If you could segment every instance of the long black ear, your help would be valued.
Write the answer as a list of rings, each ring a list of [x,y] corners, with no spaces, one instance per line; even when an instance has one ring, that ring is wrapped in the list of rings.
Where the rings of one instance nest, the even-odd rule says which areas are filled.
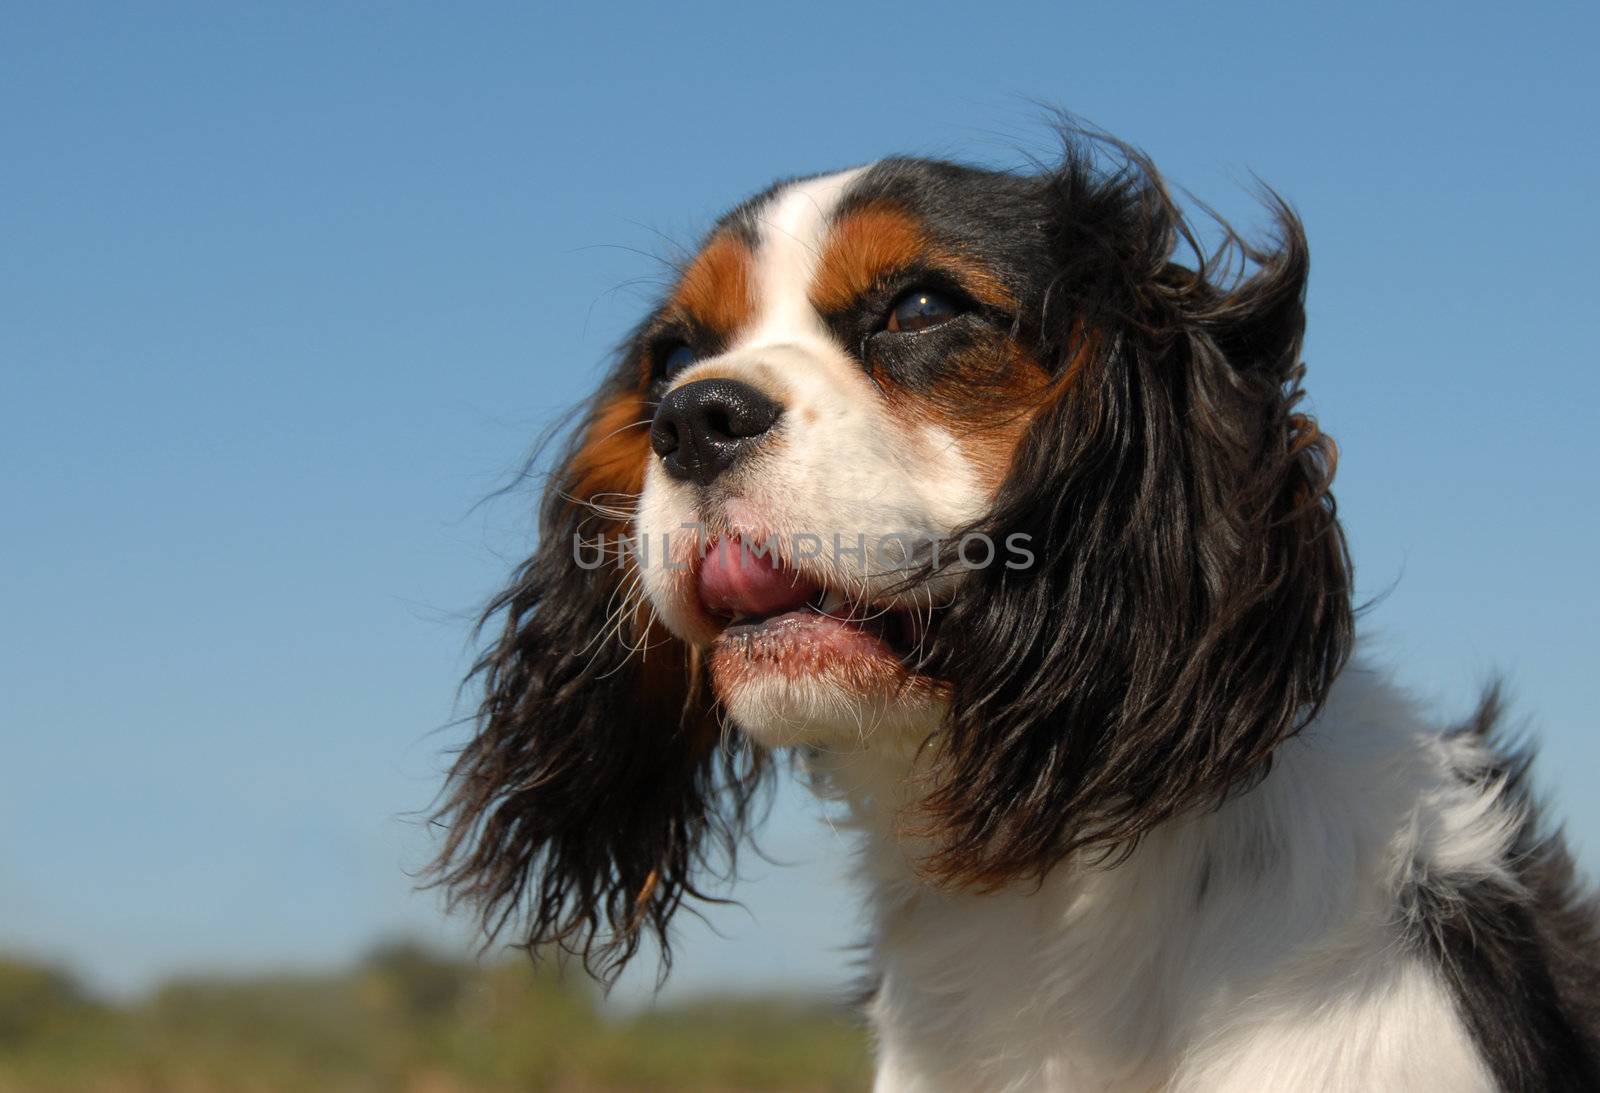
[[[1029,429],[984,530],[996,538],[1026,533],[1033,567],[976,571],[940,623],[931,663],[953,687],[949,714],[933,749],[935,790],[923,805],[938,847],[929,869],[950,882],[986,885],[1041,874],[1072,851],[1125,852],[1152,826],[1186,810],[1213,804],[1265,773],[1275,746],[1314,715],[1349,653],[1353,628],[1350,561],[1329,490],[1337,451],[1309,417],[1297,412],[1307,250],[1300,222],[1276,197],[1277,246],[1257,251],[1225,227],[1223,245],[1206,258],[1148,161],[1125,147],[1120,171],[1098,171],[1077,151],[1047,183],[1057,219],[1054,247],[1060,263],[1038,329],[1043,358],[1057,361],[1058,384]],[[1194,270],[1173,261],[1183,241],[1195,252]]]
[[[647,625],[634,570],[603,561],[592,545],[603,534],[609,543],[628,533],[628,512],[637,501],[648,451],[648,406],[627,363],[591,405],[543,495],[538,548],[484,613],[484,628],[498,624],[498,636],[472,671],[484,688],[475,735],[455,761],[437,818],[449,829],[433,874],[455,900],[475,905],[490,941],[509,926],[527,947],[550,945],[581,958],[590,973],[609,981],[635,953],[643,932],[654,932],[660,943],[664,973],[670,961],[667,923],[686,898],[703,896],[696,882],[706,868],[730,868],[763,761],[756,749],[723,747],[697,662],[682,644]],[[580,534],[589,547],[579,565],[573,545]]]

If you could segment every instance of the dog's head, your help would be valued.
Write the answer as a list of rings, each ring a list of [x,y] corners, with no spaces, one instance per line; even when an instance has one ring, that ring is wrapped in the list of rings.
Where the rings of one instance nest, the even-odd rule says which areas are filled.
[[[443,814],[451,829],[440,869],[457,894],[480,904],[493,928],[518,917],[532,943],[556,942],[607,969],[632,955],[642,928],[663,932],[673,911],[737,842],[770,746],[920,750],[920,792],[907,818],[932,848],[923,864],[934,881],[983,886],[1038,876],[1074,852],[1116,852],[1173,814],[1214,803],[1264,772],[1274,746],[1316,710],[1348,653],[1352,627],[1348,557],[1328,490],[1335,450],[1297,406],[1307,253],[1299,222],[1276,200],[1277,243],[1257,250],[1231,234],[1206,257],[1150,165],[1131,150],[1074,140],[1058,168],[1024,176],[906,158],[777,185],[724,216],[629,343],[590,406],[544,496],[539,546],[489,612],[504,627],[478,667],[487,686],[476,735],[456,763]]]

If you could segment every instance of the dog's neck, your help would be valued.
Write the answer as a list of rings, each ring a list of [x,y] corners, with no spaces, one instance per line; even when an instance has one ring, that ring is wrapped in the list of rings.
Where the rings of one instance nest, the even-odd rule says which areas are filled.
[[[1263,1088],[1401,1088],[1409,1075],[1459,1073],[1462,1090],[1482,1086],[1485,1076],[1438,980],[1401,944],[1406,891],[1419,877],[1472,879],[1500,869],[1515,819],[1461,776],[1478,761],[1473,744],[1440,736],[1394,688],[1359,667],[1346,671],[1319,720],[1279,748],[1271,774],[1218,809],[1162,824],[1114,866],[1063,862],[1042,880],[987,894],[934,887],[923,880],[917,863],[926,846],[902,832],[918,792],[916,751],[829,752],[810,759],[820,790],[838,799],[863,842],[857,872],[868,893],[874,992],[868,1009],[879,1041],[879,1090]],[[1329,999],[1329,977],[1349,988]]]

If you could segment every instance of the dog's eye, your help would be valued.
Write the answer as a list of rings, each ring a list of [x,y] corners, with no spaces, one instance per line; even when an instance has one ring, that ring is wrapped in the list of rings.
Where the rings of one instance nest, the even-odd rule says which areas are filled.
[[[680,343],[667,348],[665,352],[659,355],[658,373],[664,378],[669,378],[680,372],[696,361],[696,354],[687,344]]]
[[[885,328],[890,333],[904,333],[920,331],[939,325],[956,317],[960,309],[952,299],[941,293],[925,289],[913,289],[900,297],[890,309]]]

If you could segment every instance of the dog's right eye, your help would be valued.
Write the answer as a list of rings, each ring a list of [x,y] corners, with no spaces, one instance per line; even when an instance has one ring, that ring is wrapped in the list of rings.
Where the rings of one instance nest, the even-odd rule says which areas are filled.
[[[657,355],[657,373],[663,378],[670,378],[696,362],[696,354],[687,344],[679,343],[665,347]]]
[[[890,333],[914,333],[940,325],[956,317],[962,309],[949,295],[929,289],[918,288],[904,294],[895,301],[886,317],[884,329]]]

